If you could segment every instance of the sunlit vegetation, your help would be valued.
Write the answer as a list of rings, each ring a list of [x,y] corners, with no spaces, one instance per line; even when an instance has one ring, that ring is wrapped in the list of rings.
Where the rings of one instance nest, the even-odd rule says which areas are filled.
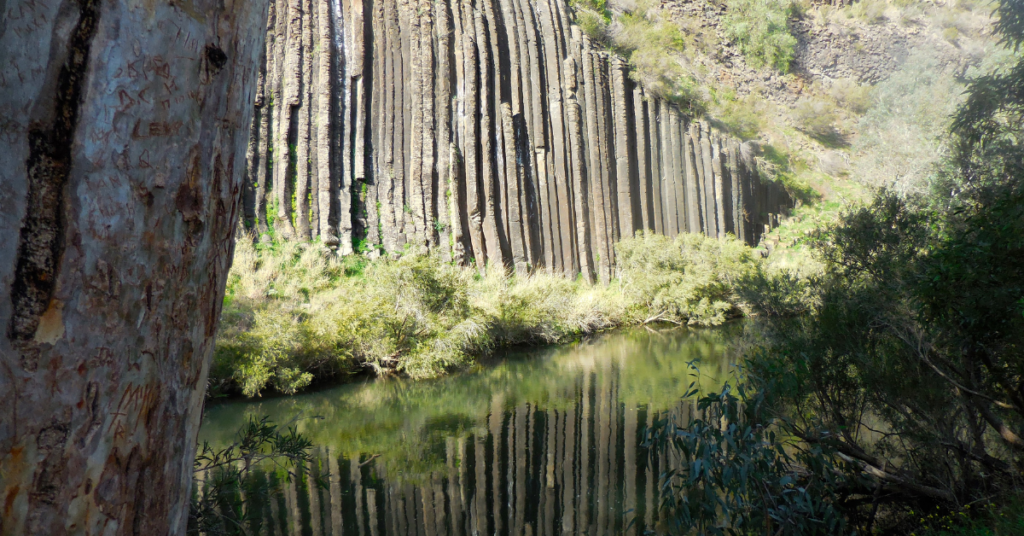
[[[585,34],[598,43],[626,59],[630,67],[630,76],[644,87],[650,94],[666,99],[691,114],[702,114],[706,106],[704,93],[696,79],[690,57],[685,54],[687,47],[683,32],[661,7],[647,0],[631,3],[628,9],[610,10],[604,0],[576,0],[571,2],[575,20]]]
[[[723,21],[723,26],[728,36],[738,44],[747,62],[754,68],[771,67],[783,73],[788,72],[790,63],[794,57],[797,41],[789,30],[789,18],[793,15],[794,7],[792,0],[726,0],[727,11]]]
[[[474,357],[508,345],[556,343],[617,326],[659,322],[715,326],[740,313],[733,283],[755,271],[760,261],[750,248],[735,239],[718,240],[696,235],[681,235],[675,239],[650,234],[618,243],[618,278],[611,286],[593,285],[544,272],[516,276],[491,266],[483,276],[474,270],[445,263],[436,256],[406,255],[396,260],[367,261],[336,258],[314,244],[286,243],[264,246],[241,240],[236,249],[211,377],[212,389],[256,396],[267,388],[292,394],[314,381],[363,370],[384,374],[393,372],[416,378],[432,377],[473,363]]]

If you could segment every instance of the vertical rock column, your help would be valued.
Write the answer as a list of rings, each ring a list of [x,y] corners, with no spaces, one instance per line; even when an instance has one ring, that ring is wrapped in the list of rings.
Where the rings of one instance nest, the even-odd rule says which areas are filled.
[[[567,92],[566,107],[568,119],[568,132],[572,154],[573,188],[573,215],[575,220],[577,251],[580,272],[588,283],[593,281],[591,250],[589,208],[589,193],[585,173],[586,169],[582,135],[582,117],[578,94],[576,63],[574,57],[566,60],[566,86]],[[574,28],[574,41],[579,42],[578,28]]]
[[[597,99],[600,93],[597,89],[598,79],[595,66],[595,56],[591,51],[584,49],[582,55],[583,59],[584,89],[585,97],[588,153],[590,174],[588,180],[592,227],[596,251],[594,257],[599,277],[604,284],[610,281],[609,256],[611,238],[607,235],[606,204],[603,177],[606,171],[602,155],[603,147],[600,136]]]
[[[676,148],[678,144],[679,131],[678,120],[674,109],[662,106],[659,121],[659,133],[663,144],[661,153],[662,161],[662,170],[661,183],[664,224],[664,232],[667,236],[674,237],[679,233],[677,213],[681,208],[676,201],[677,197],[674,178],[678,173],[677,163],[678,155]]]
[[[633,91],[633,96],[635,119],[635,139],[638,188],[640,214],[638,220],[641,229],[646,231],[655,229],[651,224],[650,197],[649,191],[651,180],[651,171],[648,157],[651,141],[648,137],[646,104],[642,88],[637,84]]]
[[[312,27],[312,4],[310,0],[301,0],[301,47],[299,57],[300,64],[299,97],[299,105],[295,112],[298,116],[295,144],[295,188],[294,192],[295,204],[295,230],[300,241],[312,239],[310,225],[310,205],[309,201],[310,191],[310,118],[312,103],[312,55],[313,50]]]
[[[271,5],[248,148],[243,223],[264,233],[272,227],[280,238],[319,239],[340,253],[401,254],[406,251],[440,250],[443,259],[523,272],[539,268],[608,281],[614,276],[614,243],[641,228],[674,236],[681,232],[700,232],[717,237],[731,232],[753,244],[792,202],[784,189],[756,174],[755,147],[714,132],[705,121],[690,121],[672,104],[650,94],[630,79],[625,61],[591,42],[571,21],[569,9],[561,0],[327,0],[275,0]]]
[[[614,127],[615,160],[618,220],[618,235],[619,239],[629,238],[633,236],[632,194],[631,190],[629,148],[629,120],[627,108],[626,66],[621,58],[616,57],[611,61],[612,103],[612,119]]]
[[[662,190],[661,178],[663,173],[662,169],[661,150],[662,142],[659,132],[661,103],[659,99],[651,99],[648,103],[648,120],[647,124],[648,132],[647,139],[649,140],[648,151],[650,158],[651,177],[650,178],[651,186],[652,222],[651,229],[660,234],[664,234],[664,224]]]

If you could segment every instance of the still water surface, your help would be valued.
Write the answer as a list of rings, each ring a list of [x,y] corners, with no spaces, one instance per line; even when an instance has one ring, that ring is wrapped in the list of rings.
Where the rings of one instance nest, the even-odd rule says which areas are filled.
[[[741,334],[742,324],[713,329],[627,330],[606,334],[580,343],[515,353],[472,371],[432,381],[378,380],[284,398],[220,404],[208,407],[199,440],[225,446],[248,417],[268,415],[279,424],[299,416],[296,427],[316,444],[315,463],[296,478],[286,478],[283,472],[260,476],[269,479],[275,493],[263,508],[262,534],[329,536],[641,534],[657,525],[656,507],[659,475],[674,464],[671,453],[649,451],[643,445],[645,428],[659,418],[685,423],[694,409],[692,400],[680,400],[695,373],[686,363],[694,361],[703,386],[715,387],[734,371],[730,342]]]

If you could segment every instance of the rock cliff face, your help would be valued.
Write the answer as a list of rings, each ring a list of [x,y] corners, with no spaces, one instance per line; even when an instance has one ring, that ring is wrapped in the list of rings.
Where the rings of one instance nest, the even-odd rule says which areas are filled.
[[[320,239],[343,253],[432,249],[457,262],[513,266],[517,271],[539,268],[606,281],[615,274],[613,243],[644,228],[669,235],[687,231],[722,237],[729,232],[752,244],[792,201],[779,184],[759,179],[754,162],[756,147],[719,134],[705,122],[688,119],[672,104],[652,96],[630,78],[625,62],[589,41],[572,22],[561,0],[277,0],[270,7],[264,63],[260,76],[248,155],[248,185],[244,215],[246,225],[288,238]]]

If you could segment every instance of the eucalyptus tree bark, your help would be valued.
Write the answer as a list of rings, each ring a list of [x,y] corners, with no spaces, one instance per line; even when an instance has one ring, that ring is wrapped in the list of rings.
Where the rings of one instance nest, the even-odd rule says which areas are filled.
[[[267,1],[193,0],[186,2],[146,2],[138,0],[8,0],[0,5],[0,115],[4,122],[0,169],[0,362],[0,534],[181,534],[185,529],[194,454],[208,370],[239,215],[246,148],[267,14]]]

